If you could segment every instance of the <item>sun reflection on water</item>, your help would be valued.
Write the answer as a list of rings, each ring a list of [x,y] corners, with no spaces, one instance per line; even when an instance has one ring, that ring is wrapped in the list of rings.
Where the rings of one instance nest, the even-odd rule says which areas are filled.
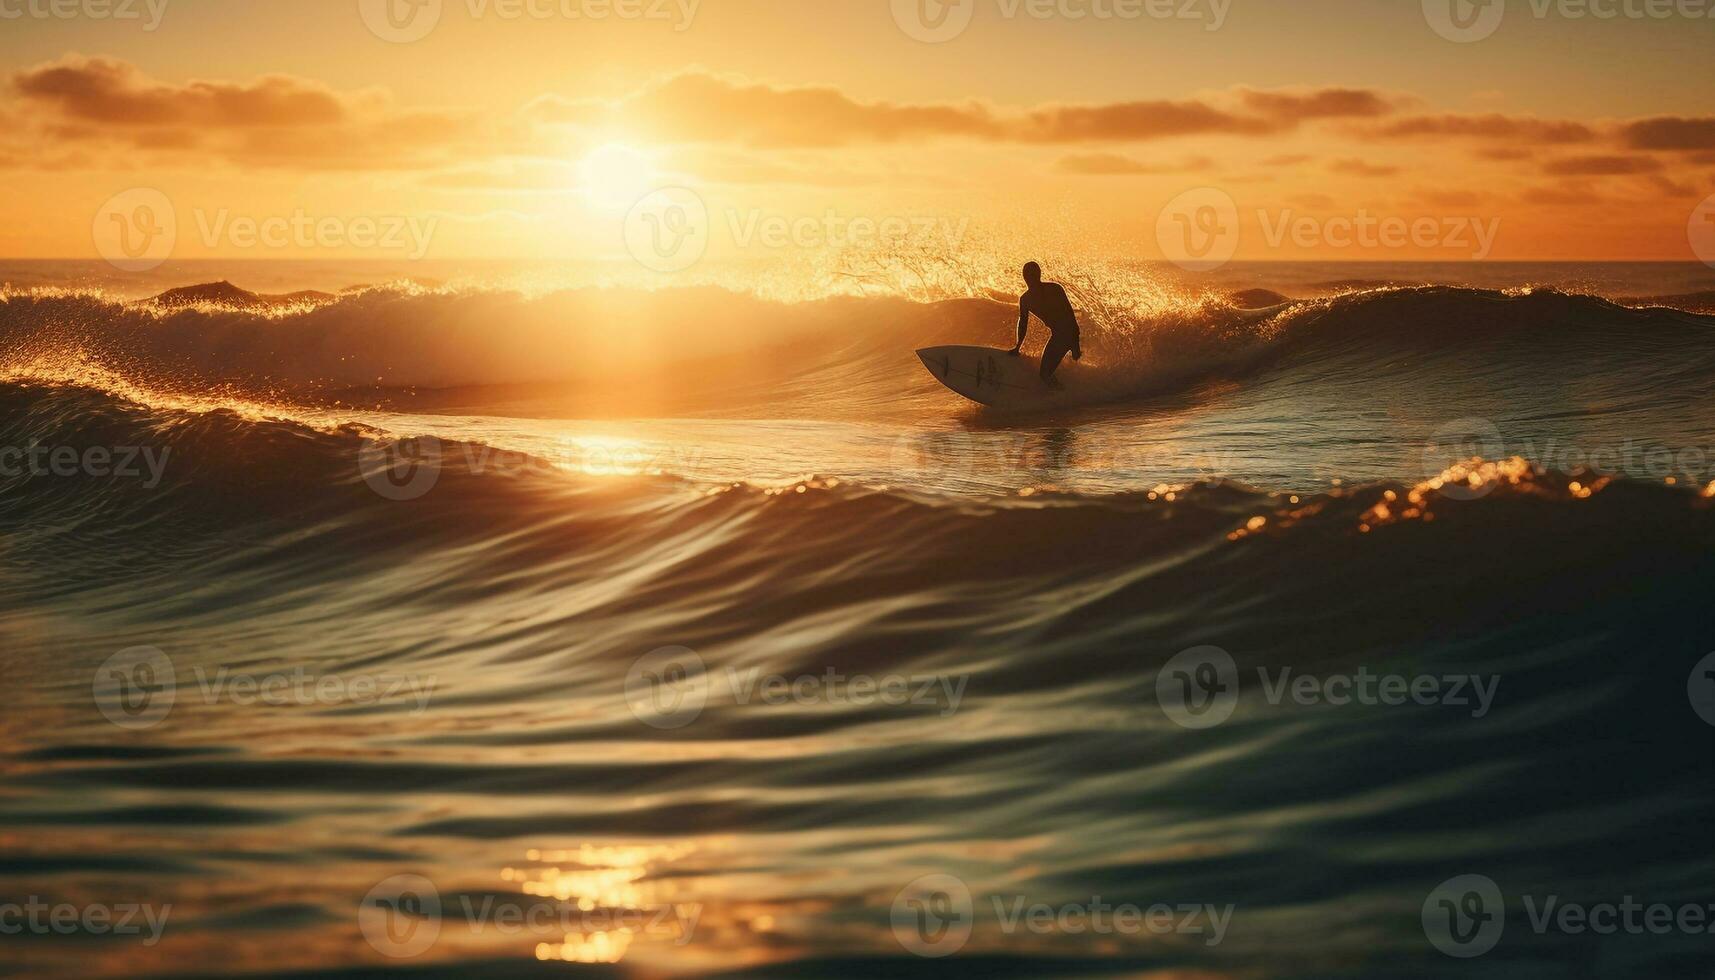
[[[529,849],[522,865],[502,867],[500,880],[514,884],[526,895],[572,904],[581,914],[575,927],[570,924],[559,942],[538,942],[533,949],[536,960],[591,964],[620,962],[639,939],[669,940],[682,945],[690,940],[680,916],[659,914],[672,900],[659,885],[647,881],[652,868],[681,859],[698,849],[693,844],[682,843],[658,845],[585,845],[568,849]]]

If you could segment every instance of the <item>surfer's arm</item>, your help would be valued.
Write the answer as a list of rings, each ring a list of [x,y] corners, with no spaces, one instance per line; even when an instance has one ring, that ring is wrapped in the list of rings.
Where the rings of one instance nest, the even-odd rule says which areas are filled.
[[[1022,299],[1020,305],[1020,312],[1017,330],[1017,342],[1015,346],[1009,353],[1016,355],[1020,352],[1027,335],[1030,312]]]

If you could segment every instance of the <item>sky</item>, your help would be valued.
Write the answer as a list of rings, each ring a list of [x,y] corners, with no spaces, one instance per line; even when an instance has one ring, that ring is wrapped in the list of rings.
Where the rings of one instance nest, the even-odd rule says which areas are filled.
[[[1715,235],[1715,0],[798,0],[0,0],[0,257],[152,257],[139,243],[169,238],[173,258],[624,258],[674,270],[661,241],[689,233],[699,252],[770,257],[776,252],[897,242],[956,249],[1044,245],[1120,258],[1431,260],[1613,259],[1696,260]]]

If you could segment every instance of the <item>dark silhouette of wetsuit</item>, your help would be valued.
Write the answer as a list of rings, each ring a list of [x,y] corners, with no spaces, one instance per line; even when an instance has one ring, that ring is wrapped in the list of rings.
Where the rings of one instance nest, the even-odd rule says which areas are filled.
[[[1017,356],[1027,335],[1030,315],[1034,314],[1050,329],[1051,335],[1041,361],[1040,376],[1044,382],[1054,384],[1053,376],[1069,351],[1076,360],[1081,360],[1080,328],[1071,304],[1063,287],[1057,283],[1041,281],[1041,268],[1033,262],[1024,267],[1024,275],[1028,288],[1021,298],[1017,345],[1009,352]]]

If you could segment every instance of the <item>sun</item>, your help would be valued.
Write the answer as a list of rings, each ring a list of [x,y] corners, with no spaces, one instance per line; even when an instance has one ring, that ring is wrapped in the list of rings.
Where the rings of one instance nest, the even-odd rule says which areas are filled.
[[[584,156],[579,166],[580,187],[591,203],[604,209],[628,207],[657,188],[658,176],[652,160],[647,154],[621,143],[607,143],[593,149]]]

